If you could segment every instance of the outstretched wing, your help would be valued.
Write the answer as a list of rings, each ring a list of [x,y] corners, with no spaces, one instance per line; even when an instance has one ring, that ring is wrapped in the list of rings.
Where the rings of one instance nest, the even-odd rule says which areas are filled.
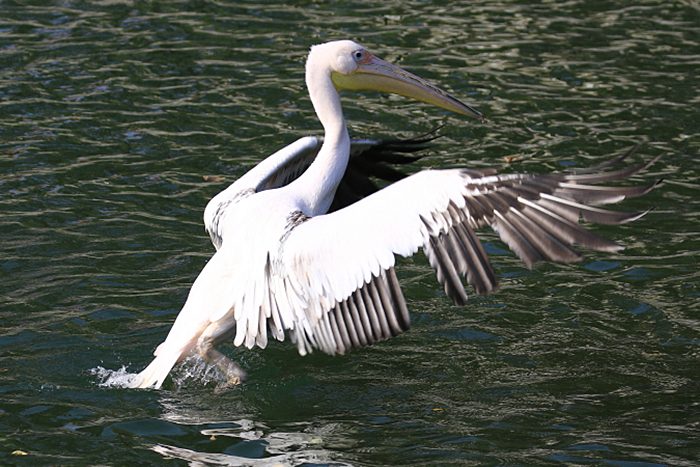
[[[628,213],[606,210],[591,205],[610,203],[645,193],[655,186],[601,186],[596,183],[626,179],[653,164],[655,159],[646,164],[616,171],[544,175],[509,174],[505,175],[467,170],[422,171],[334,213],[305,219],[295,226],[281,246],[278,260],[282,263],[270,269],[266,314],[275,336],[288,328],[302,353],[318,348],[328,353],[342,353],[394,335],[408,328],[409,320],[405,303],[393,271],[394,255],[410,256],[422,247],[446,292],[456,304],[466,304],[467,297],[460,275],[481,295],[494,290],[499,283],[474,229],[490,225],[528,267],[537,261],[577,261],[583,258],[572,246],[577,245],[601,251],[615,251],[624,247],[584,229],[578,220],[607,224],[619,224],[641,217],[645,212]],[[240,343],[247,330],[246,342],[252,342],[259,329],[237,329]]]

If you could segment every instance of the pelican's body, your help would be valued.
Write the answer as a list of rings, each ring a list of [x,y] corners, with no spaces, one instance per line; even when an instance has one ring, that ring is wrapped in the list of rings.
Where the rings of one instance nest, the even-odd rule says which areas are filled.
[[[313,104],[326,133],[324,139],[305,137],[267,158],[207,204],[203,218],[217,250],[194,283],[187,300],[166,340],[157,348],[153,362],[139,374],[133,386],[159,388],[174,365],[188,356],[197,354],[224,369],[233,384],[245,379],[245,371],[214,348],[232,336],[234,345],[266,347],[268,335],[280,340],[288,333],[302,355],[316,348],[333,355],[364,346],[407,330],[411,321],[393,269],[395,255],[410,256],[423,247],[447,294],[459,305],[466,302],[466,294],[458,276],[465,276],[480,294],[496,289],[496,277],[473,229],[490,224],[528,266],[539,260],[573,261],[582,258],[569,246],[574,243],[601,250],[614,251],[621,247],[578,226],[578,216],[598,222],[620,223],[640,216],[591,208],[581,203],[600,203],[616,201],[645,192],[649,187],[598,188],[580,184],[622,178],[643,168],[603,174],[534,176],[522,175],[496,175],[492,172],[461,170],[422,171],[364,198],[366,191],[355,197],[363,199],[328,214],[330,207],[339,201],[351,153],[377,144],[371,141],[353,142],[349,137],[340,105],[339,89],[372,89],[394,92],[481,119],[481,114],[428,83],[378,59],[352,41],[339,41],[313,47],[307,62],[306,80]]]

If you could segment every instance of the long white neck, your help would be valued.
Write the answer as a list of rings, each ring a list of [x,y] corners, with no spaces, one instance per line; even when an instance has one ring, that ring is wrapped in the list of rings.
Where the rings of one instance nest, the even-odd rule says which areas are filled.
[[[346,170],[349,158],[350,146],[350,141],[342,111],[339,94],[331,79],[331,71],[327,63],[319,59],[318,55],[312,50],[306,65],[306,81],[312,103],[325,132],[324,142],[317,156],[312,164],[299,178],[295,183],[303,202],[306,215],[316,215],[326,213],[330,206],[335,195],[336,190]]]

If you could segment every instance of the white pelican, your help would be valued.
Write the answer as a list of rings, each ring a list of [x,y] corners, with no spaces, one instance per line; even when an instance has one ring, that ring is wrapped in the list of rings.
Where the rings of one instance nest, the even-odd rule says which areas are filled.
[[[459,276],[464,276],[480,295],[497,288],[497,279],[474,229],[489,224],[529,268],[536,261],[577,261],[583,257],[570,246],[575,244],[601,251],[616,251],[623,247],[581,228],[579,220],[616,224],[636,219],[644,213],[618,213],[586,205],[614,202],[644,193],[652,187],[603,187],[584,184],[616,180],[632,175],[654,163],[614,172],[583,171],[575,174],[531,175],[520,174],[498,175],[494,171],[461,169],[420,171],[370,195],[329,213],[352,153],[377,144],[371,141],[351,142],[341,108],[339,91],[367,89],[396,93],[482,120],[482,115],[428,82],[381,60],[353,41],[336,41],[312,47],[306,65],[306,81],[311,100],[325,133],[324,138],[304,137],[269,157],[211,200],[204,211],[204,222],[217,250],[193,284],[188,297],[165,341],[156,348],[154,361],[134,379],[133,387],[160,387],[174,365],[190,355],[198,355],[225,371],[232,385],[246,380],[246,372],[214,347],[232,337],[234,345],[266,347],[269,335],[283,341],[286,331],[302,355],[315,349],[337,355],[394,336],[409,328],[409,314],[393,268],[397,254],[408,258],[422,247],[447,295],[458,305],[466,304],[467,296]],[[606,169],[631,154],[633,150],[596,169]],[[409,147],[430,138],[406,143]]]

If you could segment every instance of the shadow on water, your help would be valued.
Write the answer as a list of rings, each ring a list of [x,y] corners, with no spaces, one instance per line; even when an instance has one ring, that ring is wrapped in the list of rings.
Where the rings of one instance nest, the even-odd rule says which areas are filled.
[[[697,370],[700,340],[699,193],[700,96],[696,78],[700,51],[700,10],[692,1],[650,2],[425,2],[246,4],[219,2],[3,2],[0,23],[0,339],[0,464],[13,466],[96,465],[607,465],[622,467],[693,466],[700,451],[700,381]],[[224,349],[251,374],[248,384],[224,391],[215,372],[192,361],[178,369],[162,391],[130,391],[113,384],[143,368],[168,331],[194,279],[213,252],[200,220],[206,201],[268,154],[297,138],[321,131],[303,86],[303,61],[310,44],[341,38],[357,39],[386,59],[445,87],[488,116],[483,125],[395,96],[349,93],[342,98],[353,135],[413,137],[446,122],[445,134],[418,162],[419,167],[494,167],[507,172],[547,172],[590,167],[646,139],[638,160],[664,155],[662,160],[632,182],[665,178],[662,186],[619,207],[631,211],[655,209],[638,221],[620,226],[596,226],[595,231],[627,246],[616,254],[591,254],[581,264],[522,266],[491,231],[481,234],[502,283],[498,293],[456,308],[446,299],[423,255],[401,261],[397,271],[413,316],[411,332],[344,357],[299,356],[289,343],[271,343],[266,350]]]

